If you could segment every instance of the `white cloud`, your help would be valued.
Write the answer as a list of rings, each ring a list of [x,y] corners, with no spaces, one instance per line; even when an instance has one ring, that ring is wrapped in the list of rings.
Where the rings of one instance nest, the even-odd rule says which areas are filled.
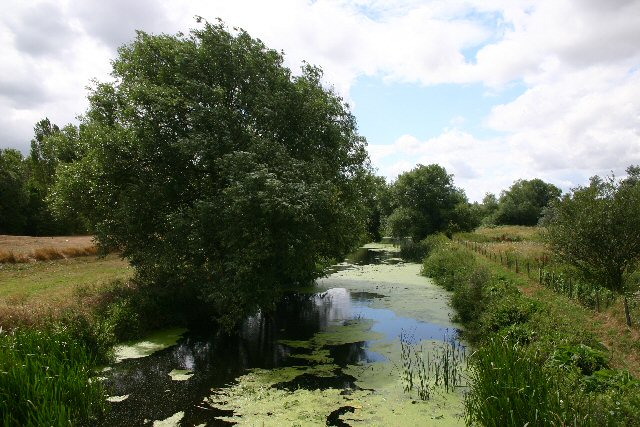
[[[612,67],[595,67],[562,76],[555,81],[535,86],[511,103],[495,107],[488,121],[489,126],[508,134],[507,139],[527,158],[531,168],[542,171],[569,169],[606,173],[612,170],[620,174],[630,163],[640,163],[640,72],[630,72]]]
[[[486,192],[496,192],[511,185],[514,176],[522,176],[524,166],[522,158],[514,151],[507,141],[500,139],[480,140],[468,133],[457,130],[447,130],[436,137],[423,141],[411,135],[403,135],[390,145],[370,145],[369,150],[373,163],[379,166],[378,172],[393,181],[398,174],[411,169],[420,164],[426,165],[435,163],[444,166],[448,173],[453,174],[456,185],[463,188],[471,200],[481,200]]]
[[[348,100],[350,88],[359,76],[373,76],[396,82],[422,84],[481,82],[495,92],[515,81],[525,83],[527,90],[517,100],[495,107],[485,123],[504,136],[487,140],[455,129],[473,125],[461,117],[451,120],[452,128],[424,141],[405,135],[389,146],[370,146],[371,160],[390,178],[418,163],[441,163],[457,177],[471,197],[508,187],[515,178],[545,178],[565,188],[594,173],[619,172],[630,163],[640,163],[640,46],[640,0],[316,0],[232,0],[144,1],[46,0],[31,2],[4,0],[0,24],[0,146],[27,149],[34,123],[47,115],[58,124],[66,124],[87,107],[85,87],[93,77],[107,79],[115,48],[135,37],[134,29],[172,34],[196,26],[194,15],[201,15],[212,22],[217,16],[263,40],[267,46],[286,52],[286,64],[296,70],[303,59],[322,66],[327,80]]]

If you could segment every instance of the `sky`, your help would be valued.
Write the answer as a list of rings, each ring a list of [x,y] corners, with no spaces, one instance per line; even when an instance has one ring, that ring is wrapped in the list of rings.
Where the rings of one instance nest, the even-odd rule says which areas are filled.
[[[27,155],[35,123],[44,117],[61,126],[76,120],[87,109],[87,88],[93,79],[107,81],[118,47],[133,40],[136,29],[155,34],[174,34],[198,27],[195,15],[212,22],[219,17],[231,28],[240,27],[269,46],[285,53],[285,64],[297,73],[304,60],[324,69],[324,83],[345,99],[357,119],[359,134],[366,137],[372,165],[389,181],[421,164],[437,163],[445,167],[472,201],[480,201],[487,192],[498,194],[516,180],[540,178],[565,190],[587,183],[589,176],[615,174],[621,177],[629,164],[640,164],[640,0],[179,0],[4,0],[0,20],[0,148],[17,148]]]

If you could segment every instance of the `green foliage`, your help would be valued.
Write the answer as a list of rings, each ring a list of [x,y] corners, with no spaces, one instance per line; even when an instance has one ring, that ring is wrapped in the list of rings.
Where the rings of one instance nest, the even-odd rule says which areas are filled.
[[[451,244],[440,246],[427,257],[424,261],[422,269],[422,274],[433,279],[436,284],[443,287],[448,290],[453,291],[459,283],[463,283],[469,278],[473,271],[475,266],[475,259],[469,256],[467,252],[460,248]]]
[[[281,289],[306,285],[320,274],[323,260],[342,258],[364,235],[367,212],[363,195],[371,188],[365,142],[356,132],[356,120],[339,97],[323,87],[321,69],[306,65],[298,77],[283,65],[283,56],[242,31],[232,34],[221,24],[205,23],[202,29],[192,31],[190,35],[154,36],[139,32],[134,42],[121,48],[113,66],[114,83],[96,84],[90,95],[90,107],[80,128],[79,139],[87,151],[80,160],[58,166],[59,176],[51,196],[57,212],[81,211],[94,226],[101,246],[119,248],[136,268],[140,279],[192,298],[192,308],[199,304],[209,309],[209,315],[229,326],[262,303],[270,301]]]
[[[457,313],[457,320],[464,324],[463,336],[477,348],[470,360],[470,388],[465,400],[466,416],[468,424],[493,426],[552,425],[616,426],[637,425],[640,421],[636,408],[640,398],[640,387],[637,381],[624,371],[608,370],[607,354],[599,348],[594,336],[567,317],[560,317],[543,301],[537,301],[523,295],[514,284],[514,276],[500,271],[497,266],[480,261],[473,261],[467,269],[468,274],[459,274],[456,281],[449,282],[435,281],[453,291],[451,302]],[[447,279],[454,267],[460,268],[466,262],[459,259],[461,254],[475,260],[471,252],[461,250],[453,256],[450,245],[435,250],[424,262],[430,265],[430,275]]]
[[[538,304],[534,301],[517,294],[510,294],[500,298],[494,298],[488,308],[483,315],[482,322],[482,327],[483,335],[487,335],[493,332],[497,332],[507,327],[524,324],[530,321],[532,317],[540,308]]]
[[[78,129],[70,125],[61,130],[47,119],[43,119],[35,125],[35,137],[32,141],[30,156],[25,159],[19,151],[11,149],[0,150],[0,233],[28,235],[46,235],[71,234],[87,231],[85,226],[74,213],[60,218],[54,218],[46,202],[49,190],[55,181],[56,169],[60,163],[76,161],[82,154],[82,150],[78,143]]]
[[[476,227],[480,222],[479,215],[468,204],[467,199],[463,191],[453,185],[453,176],[448,174],[444,168],[435,164],[425,166],[420,164],[412,170],[401,174],[393,184],[391,190],[393,205],[394,209],[387,219],[388,232],[395,237],[412,237],[414,241],[418,241],[433,233],[442,232],[452,233],[458,231],[468,231]]]
[[[536,362],[525,347],[508,339],[496,337],[487,340],[470,358],[471,372],[470,390],[465,400],[467,423],[471,425],[496,426],[536,426],[569,425],[575,423],[579,425],[594,425],[585,423],[587,412],[583,410],[582,404],[572,392],[572,383],[576,380],[551,370]]]
[[[542,216],[544,208],[552,202],[560,197],[561,193],[560,189],[552,184],[546,183],[539,179],[534,179],[530,180],[518,180],[507,190],[502,192],[497,208],[488,221],[490,223],[508,225],[536,225]],[[491,200],[486,201],[492,206]]]
[[[604,353],[600,351],[583,344],[576,345],[562,345],[558,346],[551,356],[550,361],[552,364],[561,368],[577,367],[583,375],[589,376],[602,369],[608,368],[608,364]]]
[[[429,236],[419,242],[413,242],[413,240],[405,240],[401,242],[400,249],[400,257],[406,260],[419,263],[423,262],[425,257],[429,255],[434,250],[441,246],[450,243],[450,239],[440,232]]]
[[[24,329],[0,333],[0,419],[3,426],[67,426],[71,424],[91,424],[104,411],[106,398],[102,385],[92,377],[98,360],[83,339],[78,337],[77,331],[69,326],[53,325],[45,330],[39,331]]]
[[[377,176],[372,173],[368,173],[365,177],[364,183],[366,187],[363,195],[364,197],[363,203],[367,210],[367,216],[366,225],[368,237],[368,241],[380,242],[382,238],[383,226],[383,222],[389,210],[388,206],[390,197],[389,192],[389,187],[384,177]]]
[[[589,186],[576,188],[554,205],[547,218],[547,238],[555,255],[565,262],[578,268],[586,280],[601,284],[614,292],[623,293],[625,280],[637,269],[640,258],[640,186],[632,172],[627,180],[616,180],[614,176],[603,179],[596,176],[592,178]]]
[[[19,151],[12,149],[0,149],[0,234],[21,234],[26,227],[27,219],[25,212],[27,206],[29,202],[29,197],[27,189],[28,173],[28,167],[22,155]]]

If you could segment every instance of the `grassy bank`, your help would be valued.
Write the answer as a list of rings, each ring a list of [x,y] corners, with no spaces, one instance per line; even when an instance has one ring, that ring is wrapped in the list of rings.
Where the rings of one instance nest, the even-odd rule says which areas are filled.
[[[633,339],[615,352],[602,343],[603,326],[594,321],[593,312],[562,296],[546,290],[532,291],[532,285],[526,277],[455,243],[446,243],[431,252],[424,262],[423,273],[453,292],[452,303],[465,327],[465,335],[478,349],[471,358],[471,387],[465,403],[468,423],[489,426],[555,425],[612,426],[640,425],[640,416],[637,412],[640,402],[640,384],[628,370],[614,368],[624,366],[636,374],[638,369],[631,355],[637,352]],[[528,296],[520,289],[528,289]]]

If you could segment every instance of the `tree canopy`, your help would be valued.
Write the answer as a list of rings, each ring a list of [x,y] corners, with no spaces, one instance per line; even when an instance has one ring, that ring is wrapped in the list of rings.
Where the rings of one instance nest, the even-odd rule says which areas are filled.
[[[537,224],[543,213],[543,209],[548,206],[551,202],[559,198],[562,192],[559,188],[552,184],[543,181],[539,179],[534,179],[530,180],[516,180],[508,190],[502,192],[499,201],[497,209],[494,214],[493,220],[496,224],[507,225],[526,225],[531,226]]]
[[[26,185],[28,178],[28,170],[22,155],[19,151],[12,149],[0,149],[0,234],[19,234],[23,232],[26,226],[26,217],[24,213],[29,201]]]
[[[393,203],[395,208],[386,220],[390,233],[396,237],[412,237],[416,242],[431,234],[438,232],[451,232],[474,229],[479,224],[479,220],[472,210],[463,191],[454,186],[452,175],[448,174],[444,168],[436,164],[426,166],[420,165],[410,171],[401,174],[393,184],[391,188]]]
[[[548,240],[555,253],[563,260],[577,267],[586,278],[619,293],[624,293],[625,279],[638,268],[640,257],[640,168],[631,167],[627,169],[628,178],[620,181],[613,176],[602,178],[596,176],[591,178],[589,186],[576,188],[553,205],[546,218]]]
[[[306,285],[319,275],[328,260],[342,258],[364,233],[366,211],[362,202],[370,173],[364,139],[357,134],[355,119],[339,96],[322,86],[320,69],[306,64],[297,76],[283,65],[283,56],[241,30],[231,32],[221,23],[208,23],[186,35],[151,35],[139,31],[134,42],[121,47],[113,66],[113,83],[96,83],[89,96],[90,106],[79,128],[79,142],[86,152],[80,160],[61,165],[51,198],[57,212],[75,210],[83,213],[94,225],[100,245],[121,249],[145,281],[186,289],[204,303],[214,317],[230,324],[284,288]]]

